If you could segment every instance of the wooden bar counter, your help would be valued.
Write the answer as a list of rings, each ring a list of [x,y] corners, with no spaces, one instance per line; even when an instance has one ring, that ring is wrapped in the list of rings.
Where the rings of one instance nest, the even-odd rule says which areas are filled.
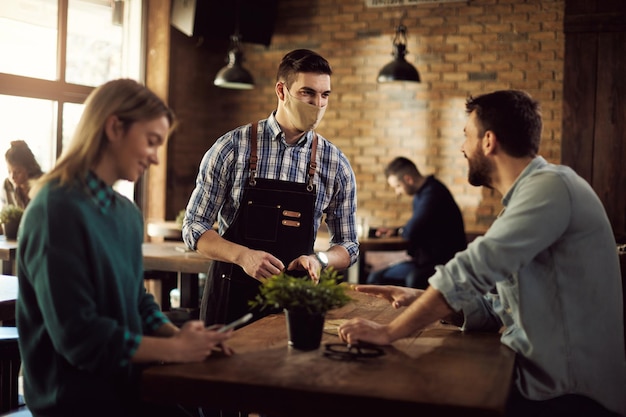
[[[384,347],[384,356],[346,361],[328,358],[323,355],[325,343],[339,343],[336,333],[336,322],[353,317],[365,317],[381,322],[387,322],[398,314],[387,302],[358,293],[349,292],[355,300],[343,308],[328,312],[322,347],[313,351],[299,351],[288,347],[284,314],[271,315],[236,331],[228,343],[237,352],[229,358],[218,352],[202,363],[151,366],[143,372],[142,391],[144,399],[153,402],[262,413],[280,417],[296,416],[303,417],[348,417],[420,415],[495,416],[503,413],[512,378],[515,354],[500,343],[498,334],[460,332],[457,327],[435,324],[424,331]]]

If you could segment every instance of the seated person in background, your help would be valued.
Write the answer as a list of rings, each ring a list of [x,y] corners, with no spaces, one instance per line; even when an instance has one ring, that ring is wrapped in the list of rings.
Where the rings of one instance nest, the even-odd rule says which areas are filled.
[[[8,171],[8,178],[5,179],[0,195],[0,200],[1,206],[10,205],[26,208],[30,200],[29,193],[32,181],[38,179],[43,173],[31,150],[25,141],[21,140],[16,140],[11,142],[11,147],[6,151],[5,155]]]
[[[388,184],[399,195],[405,194],[413,197],[412,216],[405,226],[398,229],[378,228],[375,233],[377,237],[400,235],[410,243],[407,252],[411,260],[401,262],[370,274],[367,279],[367,284],[394,284],[423,289],[428,286],[427,280],[435,271],[435,265],[445,263],[458,252],[466,248],[466,240],[462,215],[453,197],[445,185],[431,175],[425,177],[421,175],[415,164],[407,158],[397,157],[386,167],[385,172]]]

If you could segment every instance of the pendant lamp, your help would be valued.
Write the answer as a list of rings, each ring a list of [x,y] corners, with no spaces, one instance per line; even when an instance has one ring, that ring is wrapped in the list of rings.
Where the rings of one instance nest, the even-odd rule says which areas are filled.
[[[407,27],[401,24],[397,28],[393,43],[393,54],[394,59],[380,70],[377,80],[380,83],[399,81],[421,82],[420,76],[416,68],[408,62],[406,61],[405,56],[407,54],[406,45],[407,35],[406,37]]]
[[[218,72],[214,81],[214,85],[224,88],[235,89],[250,89],[254,88],[254,81],[252,76],[249,71],[242,66],[243,56],[240,46],[239,34],[237,32],[231,36],[231,41],[228,53],[228,64]]]

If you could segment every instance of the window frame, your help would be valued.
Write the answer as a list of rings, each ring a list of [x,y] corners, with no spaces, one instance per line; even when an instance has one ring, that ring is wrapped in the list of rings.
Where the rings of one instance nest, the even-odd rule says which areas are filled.
[[[57,33],[57,41],[56,80],[48,80],[0,72],[0,95],[50,100],[56,102],[56,130],[54,147],[57,159],[61,154],[63,143],[63,121],[64,103],[83,104],[87,97],[96,87],[65,82],[66,72],[68,17],[69,0],[58,0]],[[141,52],[140,77],[138,81],[143,82],[145,77],[146,20],[148,1],[144,0],[141,5],[141,34],[140,48]],[[141,210],[145,205],[144,179],[142,176],[134,185],[134,200]]]

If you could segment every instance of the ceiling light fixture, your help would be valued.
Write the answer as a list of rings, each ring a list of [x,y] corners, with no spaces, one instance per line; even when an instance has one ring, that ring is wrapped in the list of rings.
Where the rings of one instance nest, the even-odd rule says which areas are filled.
[[[393,43],[393,54],[394,59],[380,70],[377,80],[380,83],[399,81],[421,82],[420,76],[416,68],[408,62],[406,61],[405,56],[407,53],[406,42],[407,44],[407,28],[401,23],[397,28]]]
[[[254,81],[252,76],[249,71],[242,66],[243,56],[240,46],[239,36],[237,33],[231,36],[231,45],[228,54],[228,64],[218,72],[214,81],[214,85],[224,88],[237,89],[250,89],[254,88]]]
[[[241,36],[239,32],[239,1],[237,1],[235,31],[231,38],[228,56],[227,65],[219,70],[214,80],[214,85],[224,88],[246,90],[254,88],[254,81],[252,75],[241,65],[244,60],[240,40]]]

